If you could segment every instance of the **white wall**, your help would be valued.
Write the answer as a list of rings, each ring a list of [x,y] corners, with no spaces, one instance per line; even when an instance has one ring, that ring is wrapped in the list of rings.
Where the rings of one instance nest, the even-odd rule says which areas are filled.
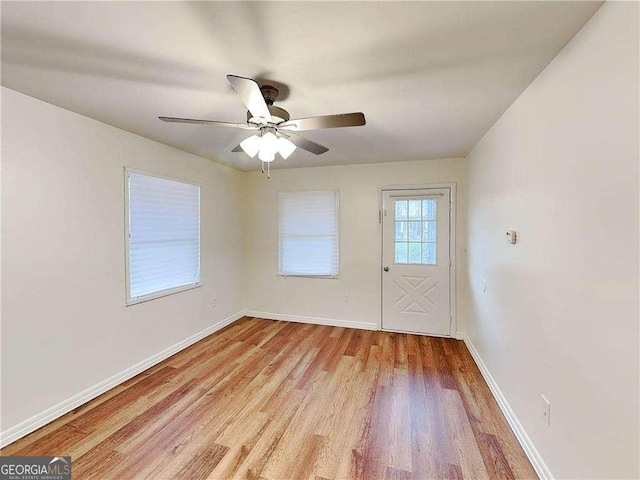
[[[409,185],[457,182],[457,212],[465,212],[465,159],[444,159],[411,162],[274,170],[269,180],[259,172],[245,174],[243,181],[244,202],[243,207],[245,271],[244,306],[250,311],[262,312],[277,316],[288,315],[326,319],[373,328],[379,323],[381,291],[380,280],[380,242],[381,230],[378,221],[378,187],[388,185]],[[340,274],[338,279],[286,278],[278,277],[278,191],[338,188],[340,193]],[[457,252],[458,262],[458,309],[465,297],[466,254],[464,240],[466,233],[464,222],[459,219]],[[345,293],[350,295],[349,304],[344,301]]]
[[[7,429],[240,311],[242,271],[239,172],[3,88],[2,93],[2,278],[2,431]],[[123,166],[201,183],[202,287],[125,308],[124,221]],[[215,295],[219,305],[213,310],[210,299]]]
[[[469,276],[470,300],[468,334],[554,476],[559,479],[596,478],[639,478],[638,327],[638,234],[639,116],[638,3],[606,3],[491,129],[469,154]],[[541,393],[551,401],[551,426],[547,426],[540,415]],[[514,246],[504,243],[506,229],[517,229],[520,242]],[[481,280],[487,279],[488,292],[482,294]]]

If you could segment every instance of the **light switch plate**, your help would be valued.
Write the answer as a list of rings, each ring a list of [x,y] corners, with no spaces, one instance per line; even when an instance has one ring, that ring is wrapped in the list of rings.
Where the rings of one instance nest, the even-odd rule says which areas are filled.
[[[512,230],[507,230],[506,235],[506,239],[507,243],[512,244],[516,244],[517,240],[517,235],[516,231]]]

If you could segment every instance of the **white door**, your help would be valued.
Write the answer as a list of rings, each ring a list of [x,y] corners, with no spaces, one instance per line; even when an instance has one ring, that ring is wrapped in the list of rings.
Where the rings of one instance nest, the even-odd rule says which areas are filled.
[[[447,188],[417,190],[388,190],[382,192],[383,209],[382,224],[383,239],[382,246],[382,329],[386,330],[445,336],[451,336],[450,269],[450,220],[451,190]]]

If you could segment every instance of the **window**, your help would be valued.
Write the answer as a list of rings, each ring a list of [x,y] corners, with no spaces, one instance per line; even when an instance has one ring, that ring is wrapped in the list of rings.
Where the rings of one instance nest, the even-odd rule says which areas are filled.
[[[424,199],[395,200],[395,264],[417,264],[436,265],[436,217],[437,201],[436,196]]]
[[[127,304],[132,304],[195,287],[200,285],[200,187],[197,185],[132,171],[126,170],[126,198],[127,288]]]
[[[336,277],[338,273],[338,190],[324,190],[320,191],[280,192],[279,201],[280,261],[279,269],[280,275],[289,276],[305,276]]]

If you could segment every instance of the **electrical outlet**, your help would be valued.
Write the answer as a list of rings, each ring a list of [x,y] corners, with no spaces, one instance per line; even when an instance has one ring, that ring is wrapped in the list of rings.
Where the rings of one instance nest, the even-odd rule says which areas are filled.
[[[543,395],[541,395],[541,414],[548,426],[549,424],[550,426],[550,403],[548,399]]]
[[[344,301],[345,303],[349,303],[350,301],[350,293],[349,295],[348,293],[344,295]]]
[[[217,296],[214,296],[212,299],[212,306],[213,308],[217,307]]]

